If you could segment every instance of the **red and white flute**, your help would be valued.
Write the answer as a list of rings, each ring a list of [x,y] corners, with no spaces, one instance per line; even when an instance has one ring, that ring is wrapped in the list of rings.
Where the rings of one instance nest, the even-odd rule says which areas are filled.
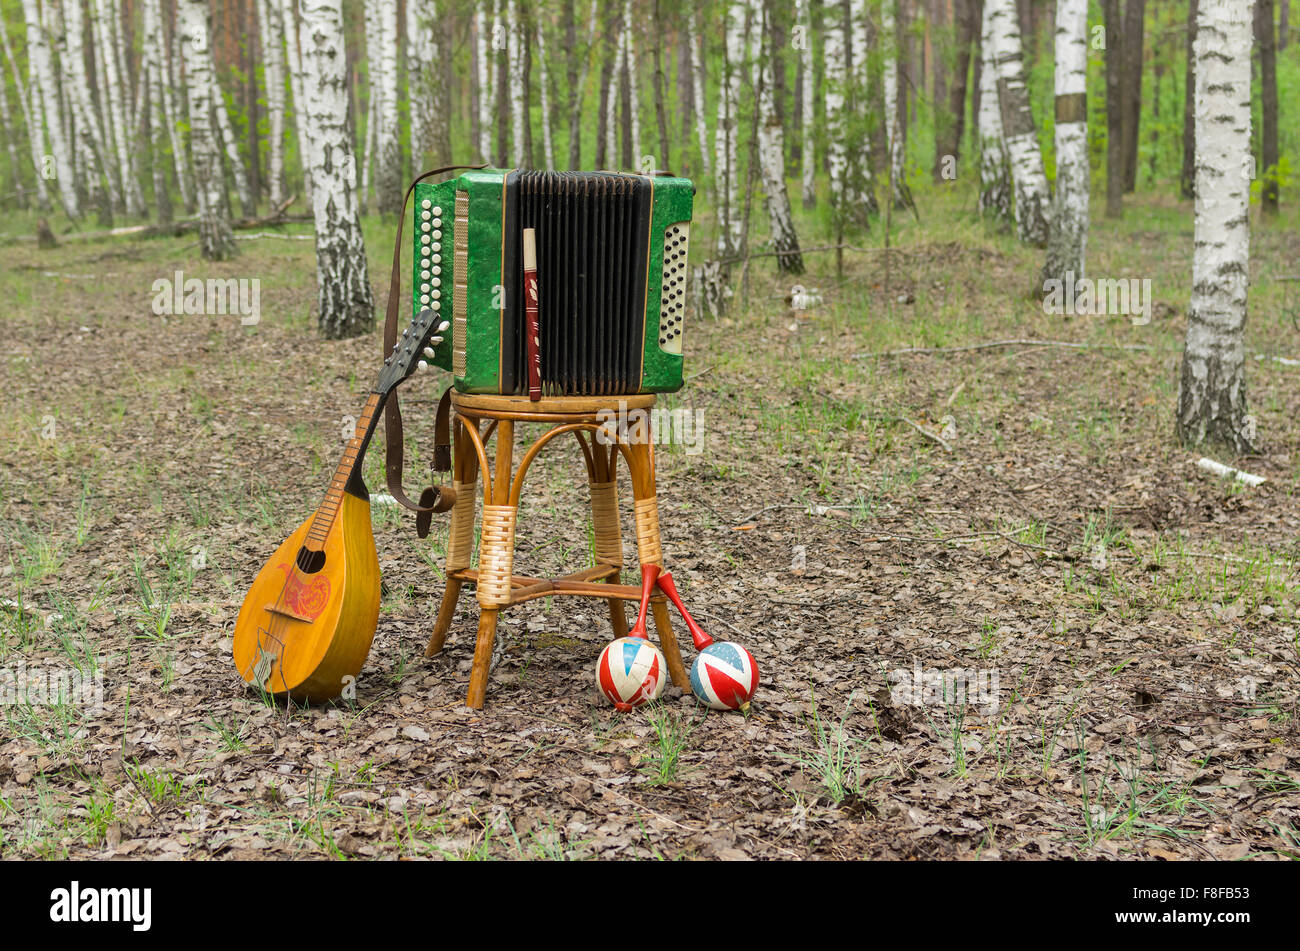
[[[542,395],[541,384],[539,306],[538,280],[536,266],[536,252],[535,229],[528,228],[523,230],[523,256],[524,278],[523,290],[525,302],[527,359],[528,365],[529,397],[531,401],[539,401]]]

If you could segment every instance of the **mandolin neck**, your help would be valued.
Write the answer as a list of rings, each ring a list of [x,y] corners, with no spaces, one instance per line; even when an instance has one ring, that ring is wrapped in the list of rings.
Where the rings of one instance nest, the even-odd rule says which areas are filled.
[[[355,430],[344,451],[322,502],[316,512],[305,542],[307,548],[318,549],[323,546],[341,506],[344,493],[350,491],[354,494],[364,493],[364,487],[359,477],[361,464],[368,444],[379,418],[379,414],[384,402],[384,395],[372,391],[357,422]]]

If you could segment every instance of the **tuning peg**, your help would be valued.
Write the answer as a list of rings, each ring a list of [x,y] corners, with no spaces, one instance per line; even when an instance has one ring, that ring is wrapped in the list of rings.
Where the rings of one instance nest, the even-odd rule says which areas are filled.
[[[426,371],[428,368],[428,364],[425,360],[420,360],[417,365],[417,371]]]
[[[441,333],[447,330],[450,326],[448,321],[444,320],[440,322],[437,328],[437,333]]]

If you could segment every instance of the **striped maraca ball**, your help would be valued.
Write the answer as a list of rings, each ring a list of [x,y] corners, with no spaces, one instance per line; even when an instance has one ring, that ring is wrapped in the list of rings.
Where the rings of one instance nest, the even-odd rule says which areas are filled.
[[[638,637],[625,637],[611,641],[601,653],[596,666],[596,679],[602,693],[621,711],[626,712],[645,702],[656,699],[662,694],[666,679],[666,661],[659,649],[647,639]]]
[[[698,699],[708,707],[719,710],[732,710],[746,708],[759,683],[759,670],[751,654],[738,643],[728,641],[714,643],[702,649],[693,664],[690,675],[691,688]]]

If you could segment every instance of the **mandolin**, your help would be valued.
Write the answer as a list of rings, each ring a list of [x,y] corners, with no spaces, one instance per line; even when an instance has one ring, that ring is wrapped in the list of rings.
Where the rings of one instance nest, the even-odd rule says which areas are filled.
[[[233,651],[235,666],[244,680],[274,695],[318,702],[336,698],[359,672],[367,656],[376,629],[381,595],[379,566],[371,524],[368,491],[362,479],[362,461],[387,398],[399,384],[426,366],[449,323],[427,307],[416,316],[386,360],[320,506],[276,551],[257,576],[244,601],[235,625]]]

